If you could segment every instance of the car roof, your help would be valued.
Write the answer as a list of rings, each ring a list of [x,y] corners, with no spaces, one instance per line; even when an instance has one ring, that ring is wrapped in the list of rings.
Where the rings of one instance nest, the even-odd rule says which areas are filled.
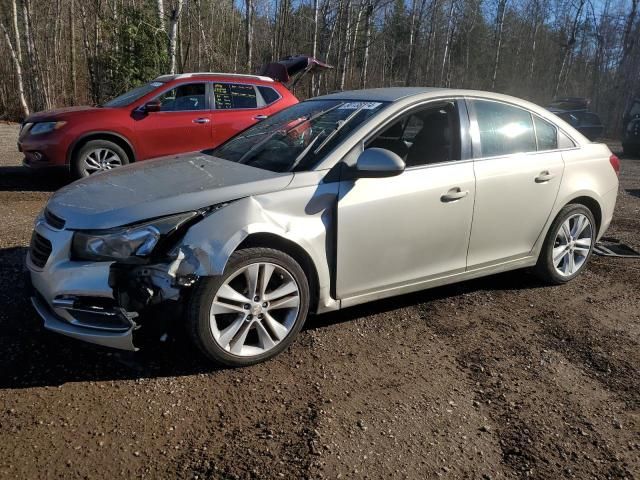
[[[427,87],[389,87],[387,88],[377,88],[337,92],[313,98],[315,99],[357,100],[380,101],[396,101],[407,97],[429,93],[435,93],[439,91],[451,91],[451,89]]]

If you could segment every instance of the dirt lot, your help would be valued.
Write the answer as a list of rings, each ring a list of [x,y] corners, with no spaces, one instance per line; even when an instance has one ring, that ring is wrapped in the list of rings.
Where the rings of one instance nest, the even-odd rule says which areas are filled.
[[[17,126],[0,125],[0,320],[0,349],[3,366],[0,376],[0,478],[113,478],[117,477],[244,478],[543,478],[640,478],[640,261],[594,257],[587,271],[567,287],[542,286],[528,273],[519,271],[393,299],[311,319],[294,346],[271,362],[242,370],[216,370],[207,365],[180,336],[137,354],[117,353],[44,332],[23,291],[23,262],[34,216],[65,179],[50,175],[33,175],[19,167],[20,158],[15,147]],[[640,159],[625,159],[622,165],[622,182],[614,224],[608,233],[640,249]]]

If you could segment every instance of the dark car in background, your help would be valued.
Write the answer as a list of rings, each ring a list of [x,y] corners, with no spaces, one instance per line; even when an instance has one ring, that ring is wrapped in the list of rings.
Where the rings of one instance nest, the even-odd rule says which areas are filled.
[[[625,113],[623,119],[623,135],[622,144],[624,155],[640,155],[640,98],[635,98],[630,104]]]
[[[604,129],[601,119],[596,113],[589,111],[589,99],[578,97],[564,97],[562,98],[557,98],[546,108],[550,111],[554,113],[572,126],[590,140],[593,141],[601,137]]]

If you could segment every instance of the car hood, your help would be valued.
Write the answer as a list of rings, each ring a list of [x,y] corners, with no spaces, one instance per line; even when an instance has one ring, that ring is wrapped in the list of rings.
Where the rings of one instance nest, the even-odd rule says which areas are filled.
[[[103,110],[101,107],[79,106],[74,107],[67,107],[37,112],[27,117],[24,121],[24,123],[33,123],[45,121],[63,120],[70,115],[76,115],[79,113],[88,113]]]
[[[267,193],[285,188],[293,177],[293,173],[276,173],[228,161],[199,152],[155,159],[118,168],[110,172],[101,173],[75,182],[56,192],[47,205],[48,210],[65,221],[65,229],[105,229],[129,224],[157,217],[194,210],[252,195]]]

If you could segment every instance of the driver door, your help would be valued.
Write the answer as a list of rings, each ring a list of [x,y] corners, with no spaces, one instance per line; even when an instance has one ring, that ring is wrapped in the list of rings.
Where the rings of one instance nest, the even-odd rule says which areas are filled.
[[[457,101],[450,101],[436,105],[432,103],[415,110],[388,125],[372,140],[366,143],[365,147],[387,148],[401,156],[407,164],[405,171],[397,176],[385,178],[362,178],[341,181],[337,210],[337,237],[336,296],[340,299],[371,295],[383,297],[394,293],[380,293],[404,286],[424,282],[441,277],[464,272],[471,228],[475,190],[474,164],[470,161],[466,108]],[[393,132],[403,132],[399,138]]]

